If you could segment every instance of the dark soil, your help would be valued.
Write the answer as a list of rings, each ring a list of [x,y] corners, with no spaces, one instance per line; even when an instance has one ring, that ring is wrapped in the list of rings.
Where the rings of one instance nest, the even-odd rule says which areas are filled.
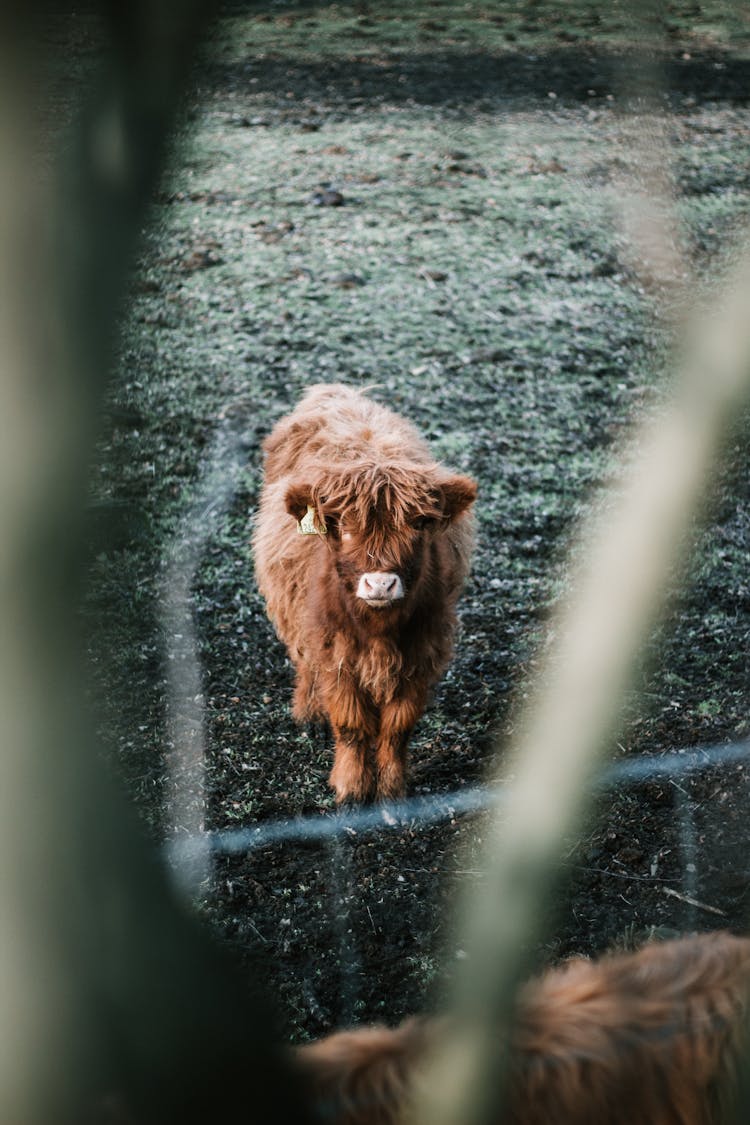
[[[262,438],[311,381],[339,380],[366,387],[418,423],[446,463],[479,479],[478,542],[473,575],[463,598],[456,659],[416,732],[411,749],[411,794],[445,793],[478,782],[500,762],[555,600],[565,591],[567,550],[594,488],[611,477],[619,439],[644,411],[658,411],[665,390],[680,294],[707,292],[747,213],[750,185],[747,142],[750,65],[745,34],[718,6],[675,3],[647,53],[618,6],[537,4],[490,6],[426,2],[409,7],[359,4],[228,14],[194,91],[138,266],[92,482],[92,554],[87,610],[103,740],[156,841],[172,835],[166,783],[168,668],[179,647],[164,628],[164,577],[220,435],[240,465],[230,501],[197,525],[206,540],[193,584],[208,754],[208,823],[218,829],[303,814],[329,815],[330,740],[324,731],[297,729],[289,714],[291,671],[253,582],[249,540],[260,483]],[[462,951],[451,908],[457,885],[474,879],[484,818],[472,817],[386,834],[349,834],[336,843],[282,845],[220,860],[198,903],[209,924],[266,980],[289,1036],[317,1035],[345,1021],[398,1018],[428,1003]],[[737,765],[609,791],[564,855],[569,881],[553,905],[540,962],[573,952],[593,952],[649,933],[747,925],[749,769]],[[687,580],[650,640],[613,754],[616,759],[736,740],[748,731],[748,467],[743,420],[693,546]],[[648,92],[663,110],[681,249],[695,275],[649,282],[629,258],[619,221],[619,180],[642,175],[630,114]]]

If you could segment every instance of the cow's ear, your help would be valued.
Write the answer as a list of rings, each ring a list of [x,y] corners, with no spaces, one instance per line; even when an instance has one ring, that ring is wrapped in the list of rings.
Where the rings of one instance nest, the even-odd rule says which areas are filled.
[[[312,502],[312,491],[309,485],[301,485],[293,484],[288,487],[285,496],[285,505],[288,512],[299,522],[306,515],[308,507]]]
[[[475,501],[477,494],[477,485],[475,481],[465,476],[457,475],[440,482],[443,495],[443,518],[450,521],[460,515]]]

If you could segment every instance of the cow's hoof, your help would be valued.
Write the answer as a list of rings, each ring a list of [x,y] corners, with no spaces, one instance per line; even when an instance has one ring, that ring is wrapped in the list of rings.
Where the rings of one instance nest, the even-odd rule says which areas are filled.
[[[378,803],[382,803],[399,801],[405,798],[406,794],[405,786],[397,787],[386,787],[378,786],[375,797],[375,799]]]
[[[378,771],[376,790],[376,798],[377,802],[396,801],[404,798],[406,794],[406,782],[403,769],[389,767]]]
[[[374,779],[366,775],[355,777],[339,777],[334,769],[328,782],[335,792],[335,798],[337,806],[367,803],[373,801],[374,791]]]

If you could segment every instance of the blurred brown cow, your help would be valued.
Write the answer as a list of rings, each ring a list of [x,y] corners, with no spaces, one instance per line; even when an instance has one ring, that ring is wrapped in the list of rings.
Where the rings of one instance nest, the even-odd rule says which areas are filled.
[[[281,419],[265,443],[265,477],[254,541],[257,580],[278,633],[287,646],[297,673],[293,712],[297,719],[328,718],[335,738],[335,760],[330,780],[338,801],[395,798],[404,793],[406,747],[412,728],[424,710],[428,693],[450,660],[456,623],[455,604],[468,568],[473,536],[469,511],[477,492],[475,481],[449,472],[434,461],[426,444],[411,423],[343,384],[310,387],[293,413]]]
[[[594,963],[580,958],[551,971],[522,989],[513,1040],[507,1103],[498,1125],[661,1125],[717,1125],[728,1120],[725,1111],[742,1042],[750,979],[750,940],[718,933],[646,946],[635,954],[610,955]],[[393,1125],[408,1121],[412,1095],[431,1046],[444,1021],[413,1019],[392,1030],[380,1027],[338,1033],[295,1050],[295,1059],[307,1082],[312,1101],[326,1125]]]

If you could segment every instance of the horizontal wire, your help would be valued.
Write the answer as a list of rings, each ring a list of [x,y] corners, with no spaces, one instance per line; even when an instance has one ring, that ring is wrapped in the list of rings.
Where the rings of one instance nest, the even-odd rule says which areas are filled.
[[[715,766],[725,766],[739,763],[750,755],[750,741],[745,740],[740,742],[693,748],[664,753],[657,758],[645,756],[624,761],[605,768],[598,782],[601,787],[607,788],[617,781],[636,782],[674,775],[685,775]]]
[[[292,841],[314,842],[338,836],[425,826],[468,813],[482,812],[500,803],[507,793],[504,786],[482,785],[462,789],[443,795],[417,797],[364,808],[276,820],[236,829],[214,830],[195,836],[174,837],[165,844],[170,862],[177,864],[189,862],[195,853],[209,849],[212,854],[235,854]],[[607,789],[616,784],[634,784],[657,779],[690,774],[714,767],[736,764],[750,757],[750,741],[681,750],[663,754],[657,758],[645,757],[624,761],[605,767],[595,782],[595,789]]]

